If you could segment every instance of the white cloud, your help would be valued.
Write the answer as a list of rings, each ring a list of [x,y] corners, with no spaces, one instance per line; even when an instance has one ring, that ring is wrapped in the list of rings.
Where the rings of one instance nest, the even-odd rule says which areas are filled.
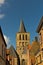
[[[0,8],[5,2],[5,0],[0,0]],[[6,14],[1,14],[1,8],[0,11],[0,19],[2,19],[5,15]]]
[[[0,4],[4,4],[5,0],[0,0]]]
[[[6,10],[8,6],[9,5],[7,0],[0,0],[0,19],[1,19],[5,16],[4,9],[6,12]],[[1,13],[2,12],[4,13]]]
[[[6,14],[0,14],[0,19],[2,19],[5,15]]]
[[[5,2],[5,0],[0,0],[0,8]]]
[[[10,45],[10,41],[9,36],[8,38],[5,34],[4,37],[4,38],[6,42],[7,46],[7,48],[9,48],[11,44]]]

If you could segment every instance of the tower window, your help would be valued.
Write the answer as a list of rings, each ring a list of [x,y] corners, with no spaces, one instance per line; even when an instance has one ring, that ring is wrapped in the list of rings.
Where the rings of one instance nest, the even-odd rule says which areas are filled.
[[[24,39],[24,34],[23,36],[23,41]]]
[[[21,35],[19,35],[19,40],[21,40]]]
[[[22,42],[22,46],[24,47],[24,42]]]
[[[26,41],[27,39],[27,34],[26,36]]]

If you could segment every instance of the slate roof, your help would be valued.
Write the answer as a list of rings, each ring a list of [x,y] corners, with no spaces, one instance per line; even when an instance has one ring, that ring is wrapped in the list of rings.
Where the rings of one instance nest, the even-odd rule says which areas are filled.
[[[18,62],[17,60],[18,65],[20,65],[20,60],[19,56],[16,51],[14,47],[11,45],[9,49],[10,51],[10,55],[14,57],[15,58],[17,58]]]
[[[40,30],[43,25],[43,15],[42,17],[39,24],[37,30],[35,31],[39,33]]]
[[[19,57],[14,47],[11,45],[9,49],[10,51],[10,55],[12,55],[16,58],[18,58]]]
[[[4,43],[6,47],[7,45],[4,38],[1,27],[0,25],[0,33],[2,36],[2,38],[4,42]]]
[[[23,20],[21,20],[20,25],[19,32],[22,32],[20,33],[25,32],[26,32],[25,26],[24,25]]]

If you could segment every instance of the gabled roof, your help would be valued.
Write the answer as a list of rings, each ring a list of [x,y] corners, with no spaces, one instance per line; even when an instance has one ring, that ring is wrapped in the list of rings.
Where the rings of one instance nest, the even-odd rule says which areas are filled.
[[[4,42],[5,46],[7,46],[3,35],[2,30],[0,25],[0,33]]]
[[[16,58],[18,58],[19,57],[14,47],[11,45],[9,49],[10,51],[10,55],[12,55]]]
[[[38,34],[43,24],[43,15],[42,17],[39,24],[37,29],[36,32],[38,32]]]
[[[14,57],[15,58],[17,58],[17,61],[18,65],[20,65],[20,60],[19,56],[16,51],[14,47],[11,45],[9,49],[10,51],[10,55]]]
[[[25,26],[24,25],[23,20],[21,20],[20,25],[19,32],[26,32]]]

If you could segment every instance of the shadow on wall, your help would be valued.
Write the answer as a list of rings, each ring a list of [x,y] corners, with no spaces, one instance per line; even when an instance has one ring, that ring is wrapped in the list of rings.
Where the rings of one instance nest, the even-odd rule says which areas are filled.
[[[9,61],[6,59],[6,65],[10,65]]]

